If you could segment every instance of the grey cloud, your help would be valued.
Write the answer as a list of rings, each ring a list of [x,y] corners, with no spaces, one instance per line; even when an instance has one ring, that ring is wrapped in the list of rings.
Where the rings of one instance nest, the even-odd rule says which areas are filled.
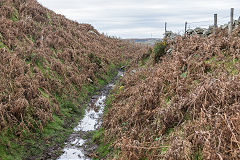
[[[162,36],[164,29],[164,22],[168,21],[168,28],[178,32],[183,29],[185,21],[189,22],[190,28],[198,25],[207,26],[208,24],[212,24],[213,14],[218,13],[220,23],[227,23],[228,19],[221,19],[221,17],[225,17],[229,15],[229,11],[231,7],[240,6],[240,2],[237,0],[222,0],[220,3],[219,0],[203,0],[199,1],[189,0],[139,0],[122,0],[120,1],[112,0],[39,0],[38,1],[48,8],[66,16],[66,17],[81,23],[90,23],[101,32],[107,33],[108,35],[112,35],[124,38],[130,38],[134,37],[138,38],[143,37],[150,37],[152,33],[154,37],[158,37]],[[240,15],[240,10],[236,9],[236,16]],[[205,21],[200,23],[190,23],[193,22],[197,22],[199,21]]]

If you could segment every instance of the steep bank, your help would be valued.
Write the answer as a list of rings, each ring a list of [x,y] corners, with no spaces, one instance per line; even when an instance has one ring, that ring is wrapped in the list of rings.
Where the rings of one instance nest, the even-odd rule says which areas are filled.
[[[240,135],[239,121],[240,117],[240,59],[240,28],[236,28],[232,36],[228,36],[227,31],[219,31],[217,35],[213,35],[203,38],[197,36],[183,37],[178,37],[175,43],[167,45],[172,48],[172,53],[161,57],[157,64],[154,53],[150,57],[146,65],[132,69],[127,73],[108,99],[111,103],[108,106],[108,111],[105,117],[103,127],[105,139],[100,141],[110,146],[104,152],[111,152],[104,159],[127,159],[131,160],[142,159],[182,159],[210,159],[239,159],[240,147],[239,149]]]
[[[94,92],[97,86],[103,86],[105,82],[111,78],[111,72],[123,63],[130,63],[134,61],[144,53],[146,49],[141,47],[130,44],[117,39],[111,38],[99,33],[90,24],[82,24],[66,19],[63,15],[58,15],[42,6],[36,0],[4,0],[0,2],[0,104],[0,129],[1,133],[0,150],[0,159],[20,159],[30,155],[34,156],[35,152],[43,152],[44,148],[34,139],[42,139],[42,143],[51,146],[51,140],[56,136],[63,136],[60,138],[62,142],[65,136],[61,133],[65,131],[69,134],[70,131],[66,129],[74,119],[73,115],[82,114],[83,106],[78,104],[83,104],[87,97]],[[25,148],[32,145],[37,148]]]

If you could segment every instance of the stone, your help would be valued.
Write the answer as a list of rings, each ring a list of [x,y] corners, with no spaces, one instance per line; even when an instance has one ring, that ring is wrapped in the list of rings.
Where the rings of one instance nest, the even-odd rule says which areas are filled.
[[[91,83],[93,83],[93,80],[91,78],[87,78],[87,80]]]
[[[137,71],[138,70],[133,70],[132,69],[131,74],[135,74]]]
[[[95,32],[96,31],[91,30],[87,32],[93,34],[97,36],[99,35]]]
[[[228,24],[223,24],[225,25],[221,25],[220,27],[223,31],[224,30],[228,28]]]
[[[193,29],[189,29],[186,31],[188,35],[189,35],[193,34],[194,30]]]
[[[165,35],[166,37],[170,37],[173,33],[172,31],[166,31]]]
[[[125,70],[126,66],[122,66],[121,69],[121,70]]]
[[[238,20],[234,20],[234,21],[233,25],[236,26],[240,23],[239,22]]]
[[[173,49],[171,48],[167,50],[166,54],[168,54],[168,55],[172,53]]]
[[[207,36],[213,33],[212,32],[210,29],[205,29],[203,33],[203,34]]]
[[[198,34],[203,34],[204,30],[203,28],[198,27],[193,30]]]
[[[214,25],[210,25],[208,29],[210,30],[214,30],[215,26],[214,28]]]

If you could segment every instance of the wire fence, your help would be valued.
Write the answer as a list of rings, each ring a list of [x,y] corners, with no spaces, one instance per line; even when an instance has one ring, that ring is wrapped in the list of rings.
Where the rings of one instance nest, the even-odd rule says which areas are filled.
[[[182,29],[179,29],[179,27],[173,27],[169,26],[167,29],[167,24],[165,21],[165,34],[167,30],[169,31],[173,31],[177,34],[182,35],[184,35],[188,29],[204,28],[207,29],[210,27],[214,27],[214,18],[212,17],[207,18],[209,19],[205,19],[198,21],[186,21],[187,25],[185,27],[187,28],[182,27]],[[232,8],[231,7],[232,14],[232,18],[230,12],[229,16],[222,16],[221,14],[217,15],[217,26],[215,27],[218,27],[222,25],[229,25],[229,23],[233,24],[234,23],[234,19],[240,20],[240,10],[233,11],[235,10]],[[231,22],[231,17],[233,20],[233,22]]]

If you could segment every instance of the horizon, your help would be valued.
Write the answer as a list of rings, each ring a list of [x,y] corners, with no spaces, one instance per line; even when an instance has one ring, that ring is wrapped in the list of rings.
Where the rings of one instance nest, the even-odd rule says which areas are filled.
[[[167,2],[160,0],[150,0],[146,2],[142,0],[138,1],[134,0],[122,0],[121,2],[106,0],[100,2],[96,0],[83,0],[80,2],[76,0],[50,0],[46,1],[42,0],[36,0],[45,7],[57,13],[63,15],[67,18],[80,23],[86,23],[90,24],[101,33],[111,36],[118,37],[122,39],[134,39],[157,38],[162,38],[164,33],[164,25],[167,21],[167,30],[170,30],[176,33],[183,34],[184,30],[184,25],[187,20],[189,28],[193,29],[199,27],[207,28],[208,26],[213,24],[213,16],[216,12],[218,15],[218,25],[227,24],[230,18],[230,8],[236,6],[240,6],[240,2],[236,0],[224,1],[219,2],[216,0],[204,0],[199,2],[188,0],[179,1],[175,0]],[[235,8],[234,13],[234,19],[237,19],[240,15],[240,8]]]

